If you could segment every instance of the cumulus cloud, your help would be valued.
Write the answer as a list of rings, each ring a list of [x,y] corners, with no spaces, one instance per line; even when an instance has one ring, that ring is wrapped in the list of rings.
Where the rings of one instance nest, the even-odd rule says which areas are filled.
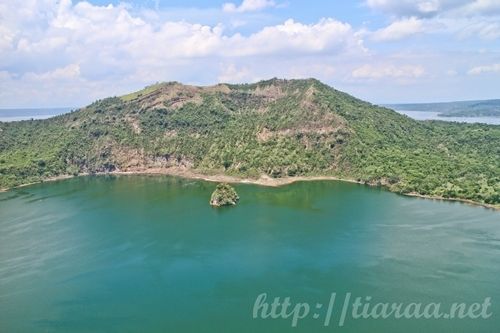
[[[384,28],[378,30],[373,33],[372,39],[376,41],[392,41],[401,39],[424,31],[424,25],[423,21],[415,17],[411,17],[396,21]]]
[[[385,78],[406,79],[413,79],[421,77],[426,73],[423,67],[419,65],[404,65],[398,66],[390,64],[388,65],[376,65],[366,64],[352,71],[352,77],[356,79],[381,79]]]
[[[260,54],[279,53],[292,51],[298,53],[319,53],[328,52],[333,53],[356,52],[364,52],[362,40],[355,33],[349,24],[344,23],[331,19],[323,19],[315,24],[303,24],[290,19],[279,25],[266,27],[246,38],[238,35],[234,36],[227,41],[234,43],[232,49],[227,51],[234,55],[253,55]]]
[[[287,51],[304,52],[308,53],[332,51],[341,52],[351,48],[362,49],[362,42],[355,34],[350,25],[331,19],[323,19],[314,24],[303,24],[290,19],[279,25],[268,26],[248,36],[238,34],[226,34],[222,25],[209,26],[185,22],[165,22],[156,28],[139,17],[135,17],[123,6],[95,6],[85,2],[73,5],[67,0],[53,7],[51,12],[47,13],[50,18],[45,22],[48,26],[45,30],[39,31],[37,36],[27,31],[22,32],[21,26],[11,28],[3,26],[8,32],[7,36],[16,35],[5,40],[6,45],[5,50],[10,48],[19,53],[48,52],[61,49],[74,57],[88,57],[88,60],[101,60],[108,64],[120,63],[120,59],[129,58],[140,61],[144,60],[154,62],[169,58],[182,58],[212,56],[245,56]]]
[[[482,66],[479,66],[471,68],[468,72],[469,75],[478,75],[488,73],[500,73],[500,63],[495,64]]]
[[[366,0],[365,5],[388,14],[393,20],[388,26],[370,33],[373,41],[390,41],[402,39],[420,33],[433,33],[454,35],[460,38],[473,38],[478,37],[485,40],[491,40],[500,38],[500,0],[418,0],[414,1],[404,0]]]
[[[125,4],[101,6],[83,2],[73,3],[69,0],[43,0],[24,2],[5,2],[0,5],[0,17],[8,19],[0,20],[0,70],[10,74],[9,87],[60,82],[60,95],[68,95],[65,91],[69,86],[61,83],[71,78],[82,87],[82,91],[90,91],[101,85],[106,89],[99,88],[100,97],[121,92],[139,87],[154,81],[177,80],[187,81],[186,78],[195,77],[198,83],[217,80],[238,81],[255,77],[243,63],[248,59],[264,56],[273,61],[285,56],[289,59],[299,59],[306,56],[339,56],[366,53],[362,39],[350,25],[333,19],[322,19],[315,23],[306,24],[289,19],[281,24],[267,26],[250,34],[228,33],[220,23],[212,26],[182,21],[158,21],[152,22]],[[230,63],[237,67],[218,68],[210,63]],[[256,2],[244,1],[245,8],[256,8]],[[83,95],[79,92],[75,99],[80,101]]]
[[[262,10],[266,8],[272,7],[276,7],[278,5],[272,0],[244,0],[239,6],[234,3],[224,3],[222,8],[224,12],[234,13],[235,12],[240,13],[256,11]]]
[[[47,106],[84,105],[98,98],[121,94],[138,89],[153,82],[175,80],[193,84],[210,84],[216,82],[248,82],[275,76],[293,78],[316,77],[340,88],[345,84],[361,97],[377,97],[381,94],[398,91],[384,88],[391,84],[397,88],[399,83],[421,82],[440,69],[437,63],[450,62],[451,56],[432,58],[412,52],[401,52],[396,58],[390,49],[377,49],[379,43],[399,40],[418,34],[442,31],[464,38],[483,38],[490,41],[500,37],[500,22],[495,15],[477,17],[465,14],[466,4],[452,9],[447,1],[417,1],[422,6],[414,7],[411,1],[404,1],[406,10],[391,8],[399,3],[391,0],[371,0],[371,5],[389,13],[392,21],[387,27],[372,31],[361,31],[344,22],[329,18],[306,23],[291,19],[250,30],[249,24],[240,33],[236,27],[227,28],[234,17],[247,20],[249,16],[223,15],[220,8],[210,9],[208,13],[215,11],[228,20],[218,24],[219,19],[210,20],[211,24],[198,24],[199,16],[182,15],[192,20],[177,20],[164,11],[147,10],[122,3],[115,5],[95,5],[84,1],[56,0],[21,1],[6,0],[0,2],[0,106]],[[460,73],[467,73],[470,67],[468,59],[473,56],[476,63],[489,64],[498,62],[495,57],[475,53],[468,56],[453,55],[457,60],[452,66]],[[246,1],[234,3],[233,12],[243,13],[280,5],[276,1]],[[482,12],[494,5],[490,0],[473,1],[480,9],[472,7],[468,12]],[[459,9],[463,11],[460,18],[442,15]],[[369,50],[364,45],[364,39],[371,41]],[[356,89],[360,86],[370,87],[364,91]],[[472,72],[487,73],[486,68]],[[426,16],[419,12],[435,12]],[[383,89],[378,84],[379,80],[384,82]]]
[[[486,18],[474,19],[469,18],[454,20],[447,20],[443,21],[451,32],[455,33],[458,37],[463,39],[473,37],[473,38],[478,37],[484,40],[492,40],[500,38],[500,20],[496,18]]]
[[[470,1],[464,6],[460,10],[460,14],[471,15],[485,15],[483,16],[500,15],[500,2],[496,0],[476,0],[474,1]]]
[[[24,78],[31,80],[46,81],[44,80],[77,79],[80,75],[80,66],[77,64],[70,64],[64,67],[58,68],[51,71],[41,73],[37,73],[29,72],[24,74]]]
[[[376,10],[381,11],[394,17],[409,17],[414,16],[418,17],[449,16],[457,17],[470,16],[488,16],[500,14],[500,2],[497,0],[366,0],[365,4],[369,7]]]
[[[365,4],[369,7],[386,13],[393,16],[400,17],[409,17],[413,16],[422,17],[430,17],[441,14],[444,12],[451,11],[469,4],[476,2],[472,0],[366,0]]]
[[[258,78],[254,76],[250,70],[246,67],[238,68],[235,64],[231,64],[225,65],[225,64],[221,66],[221,71],[218,77],[218,82],[225,83],[246,83],[251,82],[258,81]]]

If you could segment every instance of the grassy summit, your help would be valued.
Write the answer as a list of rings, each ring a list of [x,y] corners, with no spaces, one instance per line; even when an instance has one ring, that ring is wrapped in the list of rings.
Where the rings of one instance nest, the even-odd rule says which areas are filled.
[[[373,105],[336,90],[316,80],[282,80],[274,79],[253,84],[233,85],[222,84],[208,87],[187,86],[177,83],[159,83],[132,94],[100,100],[75,112],[45,120],[0,123],[0,189],[59,175],[119,171],[136,171],[176,167],[197,172],[255,178],[265,175],[276,178],[299,176],[336,176],[384,186],[393,191],[471,200],[482,203],[500,204],[500,126],[476,124],[460,124],[440,122],[418,122],[391,110]]]

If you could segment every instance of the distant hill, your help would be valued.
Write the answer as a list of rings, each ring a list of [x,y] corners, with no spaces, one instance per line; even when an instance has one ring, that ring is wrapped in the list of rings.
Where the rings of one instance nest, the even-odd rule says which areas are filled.
[[[395,110],[414,111],[438,112],[439,116],[446,117],[500,117],[500,99],[496,99],[492,100],[470,101],[447,102],[443,103],[428,103],[406,104],[395,104],[385,105],[385,106]]]
[[[173,82],[157,84],[131,94],[97,101],[82,109],[45,120],[0,123],[0,189],[60,175],[178,168],[209,174],[219,174],[255,178],[265,175],[275,178],[299,176],[334,176],[386,187],[392,191],[470,200],[495,205],[500,205],[500,126],[438,122],[419,122],[386,108],[376,106],[334,89],[316,80],[285,80],[274,79],[253,84],[223,84],[207,87],[188,86]]]

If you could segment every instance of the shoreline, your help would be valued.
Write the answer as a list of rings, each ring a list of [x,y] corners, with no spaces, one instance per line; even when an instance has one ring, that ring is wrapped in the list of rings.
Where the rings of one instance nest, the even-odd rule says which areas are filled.
[[[360,184],[364,183],[351,179],[347,179],[331,176],[302,176],[294,177],[272,178],[266,175],[262,175],[258,178],[245,178],[234,176],[219,174],[215,174],[211,175],[180,168],[169,168],[167,169],[152,169],[144,170],[122,171],[118,171],[107,173],[102,173],[103,175],[107,174],[116,175],[164,175],[175,176],[188,179],[193,179],[202,180],[210,182],[221,182],[237,184],[248,184],[271,187],[277,187],[291,184],[298,181],[315,181],[328,180],[341,181]]]
[[[302,176],[294,177],[272,178],[266,175],[262,175],[256,179],[225,175],[219,174],[209,175],[182,168],[156,168],[151,169],[147,169],[94,173],[96,174],[83,173],[76,176],[72,175],[62,175],[41,180],[41,181],[23,184],[10,188],[6,188],[0,189],[0,193],[9,191],[9,190],[47,182],[51,182],[84,176],[95,175],[159,175],[174,176],[187,179],[193,179],[211,182],[223,182],[235,184],[248,184],[271,187],[277,187],[287,185],[301,181],[337,181],[346,182],[369,186],[376,186],[352,179],[335,177],[336,176]],[[500,206],[491,205],[466,199],[454,198],[447,198],[439,196],[434,196],[422,195],[418,193],[400,193],[392,191],[385,187],[386,191],[404,196],[424,199],[463,203],[473,206],[500,211]]]
[[[500,211],[500,206],[497,206],[484,203],[476,202],[468,199],[452,198],[448,198],[440,196],[431,196],[423,195],[416,193],[407,193],[403,194],[403,193],[392,192],[392,193],[396,193],[405,196],[409,197],[420,198],[430,200],[444,201],[453,202],[458,202],[472,206],[480,206],[487,209],[491,209],[496,211]]]

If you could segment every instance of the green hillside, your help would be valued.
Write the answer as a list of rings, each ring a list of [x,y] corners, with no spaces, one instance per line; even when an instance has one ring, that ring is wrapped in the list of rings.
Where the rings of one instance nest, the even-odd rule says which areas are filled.
[[[181,167],[203,173],[216,173],[256,178],[264,174],[277,178],[303,175],[328,175],[359,180],[371,184],[379,184],[397,192],[466,199],[482,203],[500,205],[500,126],[435,122],[418,122],[386,108],[375,106],[338,91],[316,80],[282,80],[275,79],[254,84],[195,87],[172,83],[156,84],[133,94],[101,100],[77,111],[45,120],[0,123],[0,189],[59,175]]]

